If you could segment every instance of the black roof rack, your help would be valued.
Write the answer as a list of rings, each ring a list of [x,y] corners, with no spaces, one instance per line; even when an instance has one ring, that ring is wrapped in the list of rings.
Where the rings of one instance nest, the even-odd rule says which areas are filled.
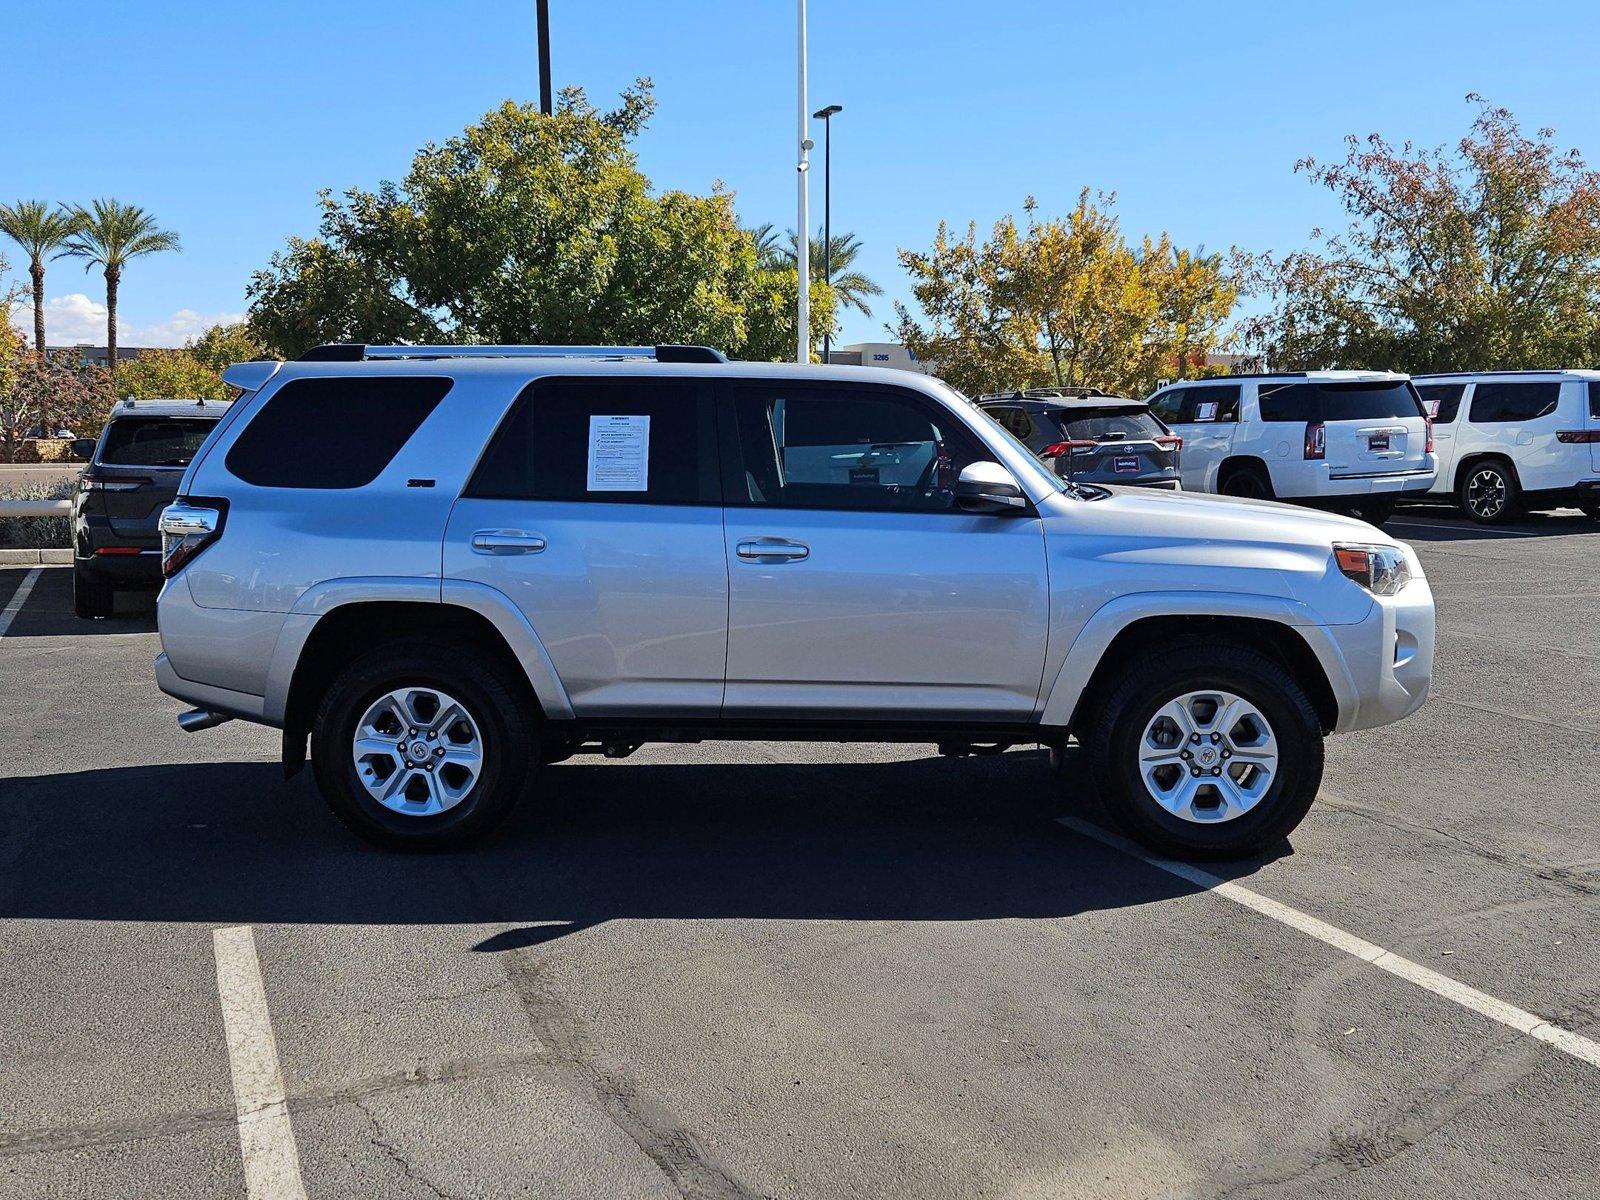
[[[598,360],[647,360],[662,363],[725,363],[729,361],[721,352],[706,345],[668,344],[652,346],[558,345],[380,345],[357,343],[328,343],[308,349],[297,360],[304,362],[353,362],[396,359],[495,358],[582,358]]]

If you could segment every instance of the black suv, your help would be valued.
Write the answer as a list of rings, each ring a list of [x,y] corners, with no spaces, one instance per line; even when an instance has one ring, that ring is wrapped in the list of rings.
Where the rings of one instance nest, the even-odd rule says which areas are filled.
[[[1088,389],[1045,388],[982,396],[975,402],[1063,478],[1082,483],[1149,486],[1176,490],[1180,487],[1178,466],[1182,439],[1150,412],[1147,402],[1094,392]]]
[[[98,440],[85,438],[73,442],[73,454],[89,463],[81,475],[73,515],[75,613],[82,618],[110,617],[116,588],[157,587],[161,582],[161,538],[157,523],[163,509],[175,499],[184,471],[202,442],[229,408],[228,402],[129,399],[118,403]]]

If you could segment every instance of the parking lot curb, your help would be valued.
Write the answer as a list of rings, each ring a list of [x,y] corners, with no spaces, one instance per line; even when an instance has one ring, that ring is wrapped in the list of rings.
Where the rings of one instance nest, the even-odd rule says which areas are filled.
[[[70,565],[73,555],[71,548],[43,548],[41,549],[0,549],[0,565]]]

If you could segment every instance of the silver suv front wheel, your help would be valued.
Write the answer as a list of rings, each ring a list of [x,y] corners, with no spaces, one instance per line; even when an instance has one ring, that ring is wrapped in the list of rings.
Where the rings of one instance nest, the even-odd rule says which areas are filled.
[[[1243,644],[1218,643],[1156,646],[1129,662],[1103,691],[1086,699],[1092,715],[1077,732],[1088,752],[1100,797],[1113,818],[1139,840],[1162,853],[1181,858],[1233,858],[1251,854],[1283,839],[1305,816],[1320,784],[1323,756],[1321,723],[1304,687],[1281,662]]]

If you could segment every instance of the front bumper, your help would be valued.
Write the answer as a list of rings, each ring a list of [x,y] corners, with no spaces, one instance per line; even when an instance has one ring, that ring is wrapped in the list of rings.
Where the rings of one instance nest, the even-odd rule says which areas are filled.
[[[1366,618],[1353,624],[1316,626],[1304,630],[1322,661],[1338,702],[1339,713],[1334,732],[1345,732],[1378,727],[1399,721],[1415,712],[1427,699],[1432,677],[1436,618],[1432,593],[1413,555],[1409,555],[1414,576],[1396,596],[1376,597]]]

